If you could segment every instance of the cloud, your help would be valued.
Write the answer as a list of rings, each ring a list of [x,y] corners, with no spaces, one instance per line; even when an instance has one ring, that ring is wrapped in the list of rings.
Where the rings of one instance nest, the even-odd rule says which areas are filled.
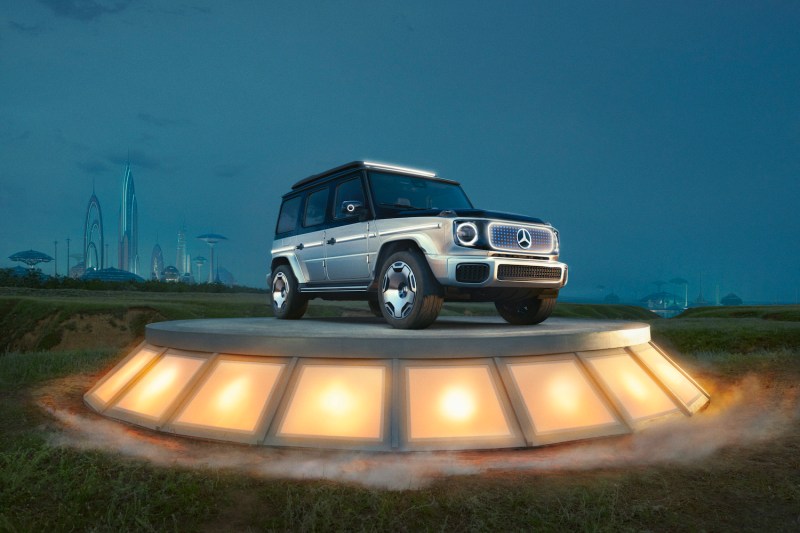
[[[242,165],[217,165],[214,169],[214,175],[221,178],[231,178],[239,176],[245,170],[246,166]]]
[[[186,125],[190,122],[184,119],[171,119],[152,115],[148,113],[140,112],[135,116],[140,120],[150,125],[161,127],[179,126]]]
[[[32,36],[36,36],[40,34],[44,31],[44,27],[37,25],[30,25],[23,23],[10,20],[8,23],[9,27],[19,32],[27,34]]]
[[[39,0],[39,2],[51,10],[57,17],[71,18],[76,20],[87,21],[92,20],[106,14],[112,14],[120,12],[127,8],[133,0]]]
[[[93,175],[106,175],[109,171],[109,166],[105,163],[101,161],[93,160],[88,161],[80,162],[75,164],[82,170],[88,174]]]
[[[153,158],[138,150],[133,150],[129,152],[121,154],[111,154],[105,159],[117,166],[123,166],[129,162],[132,166],[151,170],[157,170],[162,167],[161,163],[157,159]]]

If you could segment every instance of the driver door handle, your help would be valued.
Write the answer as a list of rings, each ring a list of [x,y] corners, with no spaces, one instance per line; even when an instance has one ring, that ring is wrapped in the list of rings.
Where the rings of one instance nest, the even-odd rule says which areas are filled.
[[[334,238],[330,238],[327,242],[328,245],[334,245],[336,243],[336,239]]]
[[[303,250],[304,246],[304,245],[305,244],[302,243],[298,244],[295,248],[298,250]]]

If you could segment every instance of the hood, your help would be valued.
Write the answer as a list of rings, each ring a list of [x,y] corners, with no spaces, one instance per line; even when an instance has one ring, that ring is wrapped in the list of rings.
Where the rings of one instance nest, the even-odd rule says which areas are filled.
[[[453,217],[447,213],[455,213],[455,217],[460,218],[484,218],[518,222],[540,224],[546,224],[541,219],[533,217],[518,214],[478,209],[458,209],[452,210],[430,209],[424,210],[408,210],[397,213],[405,217],[425,217],[438,216]]]

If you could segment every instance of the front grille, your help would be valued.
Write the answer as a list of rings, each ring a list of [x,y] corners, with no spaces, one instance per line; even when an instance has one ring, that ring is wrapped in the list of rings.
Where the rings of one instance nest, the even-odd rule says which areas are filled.
[[[489,266],[485,264],[460,263],[456,268],[456,281],[464,283],[480,283],[486,281],[489,275]]]
[[[490,236],[491,246],[496,249],[541,253],[551,253],[555,246],[554,235],[552,231],[548,229],[528,226],[523,226],[500,224],[492,224],[490,228]],[[524,249],[519,243],[518,234],[523,228],[530,233],[530,246]]]
[[[497,276],[498,280],[510,280],[519,281],[538,280],[559,281],[561,278],[561,269],[556,267],[552,267],[525,265],[499,265]]]

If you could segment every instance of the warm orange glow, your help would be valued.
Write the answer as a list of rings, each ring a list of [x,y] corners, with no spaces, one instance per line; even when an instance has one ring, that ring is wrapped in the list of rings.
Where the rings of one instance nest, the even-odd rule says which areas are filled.
[[[101,385],[97,389],[94,393],[102,402],[107,403],[127,384],[159,353],[152,348],[145,347],[125,363],[119,370],[115,372]]]
[[[326,390],[321,393],[320,397],[320,401],[323,411],[332,416],[342,416],[350,412],[354,409],[354,400],[352,395],[342,383],[332,383]]]
[[[196,358],[171,354],[167,352],[122,398],[115,407],[126,410],[151,418],[159,419],[203,364],[204,360]]]
[[[408,390],[406,392],[409,404],[409,430],[411,439],[473,437],[510,436],[511,432],[505,417],[487,365],[457,367],[411,367],[407,369]]]
[[[304,365],[301,371],[296,390],[287,410],[278,434],[283,436],[346,437],[378,440],[382,438],[383,428],[385,366],[354,366]]]
[[[631,418],[635,420],[677,411],[678,407],[674,403],[659,386],[627,353],[622,352],[618,355],[594,357],[588,359],[589,364],[599,373],[600,379],[618,400]]]
[[[654,348],[649,345],[642,349],[636,349],[635,352],[651,371],[662,380],[677,397],[687,405],[690,405],[702,395],[701,391],[668,360]]]
[[[579,368],[576,359],[562,359],[509,365],[512,376],[522,396],[537,433],[583,428],[615,423],[616,420]]]
[[[176,419],[175,424],[189,424],[220,429],[227,429],[251,432],[255,431],[261,414],[285,365],[238,360],[221,360],[213,369],[209,376]]]
[[[462,388],[451,388],[443,393],[439,406],[442,415],[447,418],[457,421],[463,421],[467,420],[474,415],[476,407],[473,396],[466,390]]]

